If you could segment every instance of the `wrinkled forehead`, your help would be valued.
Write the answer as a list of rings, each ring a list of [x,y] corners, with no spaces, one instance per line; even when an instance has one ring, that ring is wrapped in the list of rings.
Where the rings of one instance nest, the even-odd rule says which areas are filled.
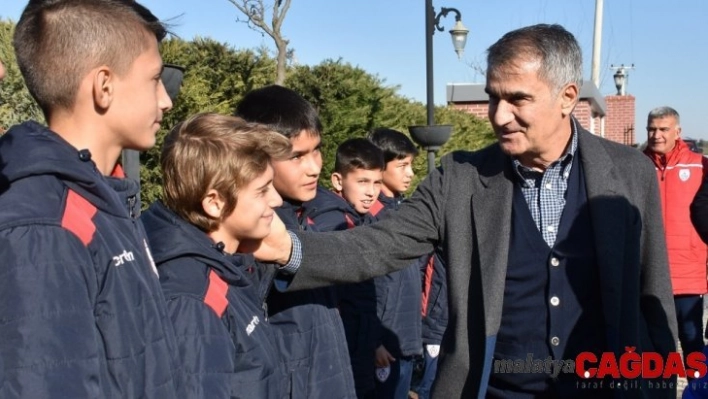
[[[538,75],[541,70],[541,61],[537,57],[525,56],[517,56],[519,57],[509,59],[502,63],[489,65],[487,72],[487,80],[503,80],[512,76],[531,73]]]

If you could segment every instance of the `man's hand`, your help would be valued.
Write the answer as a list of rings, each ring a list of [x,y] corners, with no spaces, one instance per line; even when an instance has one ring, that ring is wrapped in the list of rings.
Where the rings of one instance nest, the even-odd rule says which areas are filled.
[[[375,367],[380,368],[389,367],[391,362],[393,362],[396,360],[387,350],[382,344],[376,349],[375,358]]]
[[[261,240],[245,240],[241,241],[238,248],[238,252],[243,253],[253,253],[255,258],[259,261],[284,265],[289,261],[292,249],[292,240],[285,227],[282,221],[275,213],[271,225],[271,230],[269,235]]]

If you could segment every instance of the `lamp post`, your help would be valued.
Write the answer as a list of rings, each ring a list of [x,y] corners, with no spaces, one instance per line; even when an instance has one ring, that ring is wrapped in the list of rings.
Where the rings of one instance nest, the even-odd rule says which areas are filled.
[[[437,15],[431,0],[425,0],[426,46],[426,88],[427,126],[413,126],[409,127],[412,139],[428,151],[428,170],[429,174],[435,167],[435,152],[450,138],[452,125],[435,125],[434,114],[434,92],[433,69],[433,36],[436,30],[443,32],[443,28],[440,24],[441,20],[451,12],[455,13],[456,23],[450,32],[454,47],[459,59],[462,56],[469,30],[465,28],[461,21],[461,14],[456,8],[442,8]]]
[[[619,66],[613,66],[612,64],[610,68],[616,71],[613,76],[618,96],[622,96],[626,95],[626,87],[628,75],[627,70],[630,69],[634,69],[634,63],[629,68],[623,64]]]
[[[181,66],[169,64],[165,64],[161,76],[165,88],[170,99],[174,102],[181,86],[184,75],[185,68]],[[126,177],[133,179],[140,183],[140,155],[138,151],[126,149],[122,151],[121,163]],[[141,203],[140,193],[139,191],[132,211],[134,215],[140,215]]]

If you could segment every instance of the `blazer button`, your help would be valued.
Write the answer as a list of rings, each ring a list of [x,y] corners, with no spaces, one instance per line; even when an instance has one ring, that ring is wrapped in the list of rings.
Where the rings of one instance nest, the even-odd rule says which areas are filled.
[[[555,267],[559,266],[560,262],[558,258],[552,257],[550,260],[550,264]]]
[[[557,337],[552,337],[551,340],[551,344],[554,346],[558,346],[560,343],[560,339]]]
[[[554,296],[550,299],[550,301],[551,305],[556,306],[558,306],[560,301],[558,297]]]

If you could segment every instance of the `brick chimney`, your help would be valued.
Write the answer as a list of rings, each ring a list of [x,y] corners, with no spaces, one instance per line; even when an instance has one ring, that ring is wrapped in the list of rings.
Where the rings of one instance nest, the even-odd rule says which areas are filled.
[[[623,144],[632,145],[636,143],[635,130],[635,97],[631,95],[613,95],[605,97],[605,102],[607,106],[607,112],[605,120],[605,137],[610,140]]]

